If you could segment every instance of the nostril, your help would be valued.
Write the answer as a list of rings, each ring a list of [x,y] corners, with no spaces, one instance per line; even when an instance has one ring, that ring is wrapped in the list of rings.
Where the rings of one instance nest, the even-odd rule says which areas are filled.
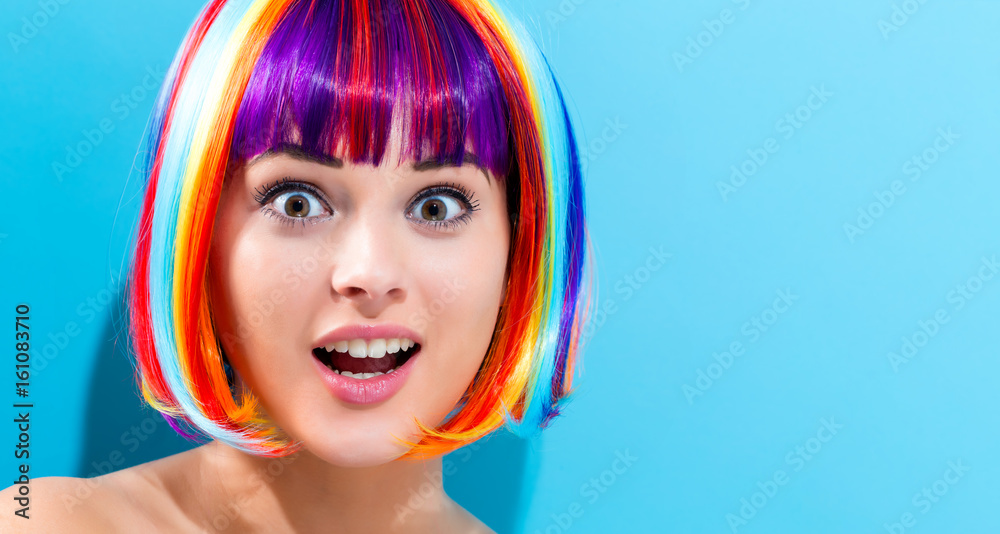
[[[332,289],[335,294],[349,299],[378,300],[386,299],[391,300],[399,300],[406,292],[400,287],[394,287],[390,286],[386,289],[378,284],[371,284],[364,286],[355,285],[333,286]]]
[[[340,291],[344,296],[351,297],[357,297],[361,296],[366,295],[370,296],[367,291],[359,287],[347,287]]]

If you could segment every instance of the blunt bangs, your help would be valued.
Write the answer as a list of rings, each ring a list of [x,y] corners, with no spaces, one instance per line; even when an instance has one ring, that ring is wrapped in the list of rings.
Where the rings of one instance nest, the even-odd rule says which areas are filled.
[[[480,164],[500,180],[509,173],[512,149],[508,125],[508,108],[499,76],[485,46],[466,21],[445,1],[409,2],[398,0],[376,0],[369,2],[295,1],[279,22],[256,63],[236,115],[230,157],[243,162],[275,146],[297,145],[312,155],[341,158],[354,163],[380,164],[385,156],[393,128],[401,128],[403,158],[460,164],[470,148]]]

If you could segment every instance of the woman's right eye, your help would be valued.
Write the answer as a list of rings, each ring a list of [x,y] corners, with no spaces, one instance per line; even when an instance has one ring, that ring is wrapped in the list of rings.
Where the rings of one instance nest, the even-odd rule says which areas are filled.
[[[286,178],[256,190],[254,197],[266,214],[276,217],[283,223],[306,222],[315,222],[319,219],[330,216],[332,211],[322,197],[322,193],[309,184],[292,181]]]
[[[322,203],[313,195],[307,192],[301,191],[289,191],[276,196],[271,203],[271,208],[277,210],[279,214],[291,218],[304,218],[321,216],[329,214]]]

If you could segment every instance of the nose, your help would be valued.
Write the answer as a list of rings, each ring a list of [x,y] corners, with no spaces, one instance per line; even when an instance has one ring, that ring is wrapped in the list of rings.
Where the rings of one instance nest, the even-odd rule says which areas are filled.
[[[331,285],[334,292],[364,308],[361,313],[376,313],[391,302],[402,299],[405,294],[403,287],[404,268],[403,253],[391,234],[390,225],[371,219],[361,218],[346,222],[338,231],[341,237],[331,275]]]

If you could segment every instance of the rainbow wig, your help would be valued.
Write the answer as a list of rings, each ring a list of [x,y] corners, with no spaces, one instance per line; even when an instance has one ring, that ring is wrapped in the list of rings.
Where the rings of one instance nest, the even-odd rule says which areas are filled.
[[[584,216],[584,197],[577,147],[563,96],[543,55],[523,28],[506,15],[494,0],[212,0],[193,24],[167,74],[149,123],[143,179],[146,187],[129,282],[129,319],[137,376],[144,398],[187,437],[215,439],[258,456],[283,456],[300,446],[264,417],[251,391],[235,392],[227,372],[208,297],[206,267],[216,210],[227,168],[281,144],[295,143],[312,154],[342,157],[356,163],[380,164],[394,124],[403,130],[404,156],[460,163],[470,146],[481,164],[506,184],[512,228],[507,291],[490,348],[478,373],[456,408],[437,429],[421,425],[423,435],[409,455],[442,454],[478,439],[505,424],[522,437],[548,425],[568,396],[591,297],[590,256]]]

